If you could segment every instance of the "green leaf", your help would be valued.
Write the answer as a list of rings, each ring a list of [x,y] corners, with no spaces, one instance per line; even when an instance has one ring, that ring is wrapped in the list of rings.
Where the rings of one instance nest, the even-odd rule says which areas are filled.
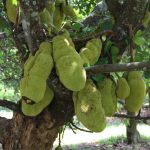
[[[134,37],[133,41],[135,41],[133,42],[139,46],[141,46],[145,44],[146,42],[145,38],[143,37]]]
[[[80,31],[80,27],[81,27],[80,23],[76,23],[72,25],[72,28],[77,31]]]
[[[92,76],[92,79],[97,82],[104,80],[105,76],[101,74],[97,75]]]
[[[110,49],[113,44],[113,42],[109,40],[109,42],[108,40],[104,48],[104,53],[107,53]]]

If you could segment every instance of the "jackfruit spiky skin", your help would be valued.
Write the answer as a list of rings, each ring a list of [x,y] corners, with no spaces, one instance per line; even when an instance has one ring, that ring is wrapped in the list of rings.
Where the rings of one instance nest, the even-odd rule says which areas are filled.
[[[50,104],[54,96],[54,94],[52,90],[47,86],[46,89],[44,96],[40,102],[33,104],[28,104],[23,101],[22,102],[22,111],[24,115],[29,116],[36,116],[41,113],[44,109],[45,108]]]
[[[62,23],[64,18],[64,13],[63,15],[62,8],[59,6],[58,5],[55,9],[53,16],[53,24],[55,27],[57,32],[60,31],[61,27],[62,27]]]
[[[130,87],[130,94],[126,99],[125,104],[125,108],[130,112],[138,112],[141,108],[143,104],[146,93],[146,88],[145,83],[141,76],[141,73],[137,71],[132,71],[134,72],[129,72],[128,77],[128,83]]]
[[[39,15],[40,17],[40,23],[45,25],[47,29],[49,32],[50,35],[51,33],[51,27],[53,23],[53,19],[49,12],[45,7],[42,12],[41,11]]]
[[[150,11],[147,11],[142,22],[144,26],[145,25],[149,25],[148,24],[150,21]]]
[[[8,19],[15,24],[16,22],[17,13],[18,1],[16,0],[6,0],[6,7],[7,11]]]
[[[66,36],[68,35],[63,35],[65,34],[61,35],[60,35],[53,38],[53,57],[55,62],[61,57],[69,54],[74,56],[78,57],[79,61],[81,59],[79,55],[76,51],[73,46],[74,46],[68,39],[70,38]]]
[[[106,126],[106,120],[104,110],[102,107],[101,100],[101,95],[99,91],[97,89],[95,85],[91,79],[87,80],[85,87],[80,91],[76,93],[75,92],[74,98],[75,96],[74,100],[75,112],[78,119],[85,127],[94,132],[99,132],[103,131]]]
[[[43,98],[46,88],[46,84],[45,80],[36,76],[27,76],[29,77],[25,77],[21,79],[20,84],[21,95],[26,97],[28,98],[36,103],[40,101],[41,101],[42,97]]]
[[[106,117],[107,116],[113,116],[116,110],[116,104],[115,106],[113,96],[115,95],[112,95],[112,89],[113,83],[111,79],[107,78],[106,78],[102,81],[98,82],[98,88],[100,91],[102,99],[102,105],[104,109]]]
[[[52,17],[55,10],[55,3],[53,3],[49,1],[49,2],[46,3],[46,8],[49,12]]]
[[[42,42],[39,47],[38,53],[39,52],[40,52],[50,55],[52,55],[52,43],[48,42]]]
[[[45,7],[42,12],[40,14],[40,22],[47,25],[48,26],[50,26],[52,24],[52,20],[51,16],[49,12]]]
[[[48,42],[42,42],[39,47],[39,49],[34,56],[31,54],[29,56],[24,65],[24,76],[28,76],[29,74],[29,72],[33,66],[37,57],[41,52],[49,55],[52,55],[52,44]]]
[[[64,1],[66,0],[56,0],[55,2],[55,6],[58,6],[66,2]]]
[[[62,9],[64,14],[67,16],[69,16],[72,20],[76,20],[77,18],[76,14],[72,6],[70,5],[68,5],[64,4],[63,6],[62,4]]]
[[[56,70],[60,80],[65,87],[73,91],[78,91],[82,89],[85,85],[86,79],[86,75],[85,70],[83,67],[83,65],[82,60],[80,56],[76,51],[73,44],[70,43],[69,38],[71,39],[68,32],[66,32],[61,35],[59,35],[53,38],[53,57],[55,62]]]
[[[43,98],[46,88],[46,81],[53,67],[53,60],[51,55],[52,51],[52,45],[48,42],[44,42],[40,45],[39,49],[34,56],[31,55],[28,59],[25,65],[24,72],[24,77],[21,79],[20,86],[21,95],[24,96],[37,103]]]
[[[79,62],[77,58],[76,60],[76,55],[75,57],[71,55],[66,55],[64,56],[63,56],[57,60],[56,65],[57,73],[59,76],[59,78],[62,84],[67,88],[73,91],[79,91],[85,86],[86,78],[86,73],[82,65],[81,60]]]
[[[130,71],[127,76],[128,80],[136,79],[137,78],[141,78],[142,77],[142,73],[138,71]]]
[[[124,100],[129,96],[130,92],[130,88],[126,79],[122,77],[118,79],[117,82],[117,87],[116,91],[117,97]]]
[[[85,47],[81,49],[79,53],[82,58],[83,58],[83,62],[85,63],[84,65],[88,64],[87,63],[86,59],[85,59],[86,57],[88,61],[89,60],[90,65],[94,65],[98,60],[100,56],[101,52],[102,44],[100,40],[101,39],[93,39],[89,41],[88,41]]]
[[[47,79],[50,74],[51,71],[53,67],[53,61],[52,56],[41,53],[37,58],[32,68],[29,73],[30,76],[37,76],[44,79],[45,80]]]

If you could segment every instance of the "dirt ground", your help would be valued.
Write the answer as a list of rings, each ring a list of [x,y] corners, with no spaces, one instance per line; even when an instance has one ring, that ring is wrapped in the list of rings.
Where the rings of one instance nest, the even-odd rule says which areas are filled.
[[[119,142],[112,144],[114,145],[106,144],[102,144],[102,146],[99,142],[95,143],[97,142],[93,143],[85,143],[77,145],[70,146],[66,145],[68,146],[63,146],[63,148],[62,146],[63,150],[150,150],[150,143],[146,142],[142,142],[138,144],[134,145],[128,145],[126,142],[122,141],[117,141]]]

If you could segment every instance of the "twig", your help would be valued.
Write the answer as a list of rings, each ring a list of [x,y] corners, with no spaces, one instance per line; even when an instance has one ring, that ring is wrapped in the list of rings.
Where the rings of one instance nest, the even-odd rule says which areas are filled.
[[[19,113],[22,114],[22,112],[19,105],[13,102],[6,100],[1,100],[0,98],[0,106],[4,107]]]
[[[123,114],[117,114],[117,113],[112,117],[125,118],[126,118],[138,120],[149,120],[150,118],[150,116],[143,117],[138,115],[136,116]]]
[[[75,44],[76,46],[76,44],[81,42],[84,43],[85,41],[85,43],[90,40],[94,38],[95,36],[95,38],[98,37],[99,37],[103,35],[115,36],[115,33],[111,30],[106,30],[104,31],[103,31],[93,35],[87,36],[81,39],[72,38],[74,39],[72,39]]]
[[[81,131],[92,133],[94,133],[92,131],[88,130],[82,129],[78,127],[72,122],[71,121],[71,125],[77,129]]]

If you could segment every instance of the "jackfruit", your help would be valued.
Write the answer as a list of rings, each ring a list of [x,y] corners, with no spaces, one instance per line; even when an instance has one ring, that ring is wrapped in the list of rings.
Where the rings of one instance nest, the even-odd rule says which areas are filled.
[[[53,1],[53,3],[49,1],[46,3],[46,8],[49,12],[52,17],[53,15],[53,14],[55,10],[55,3]]]
[[[64,15],[62,11],[62,9],[59,5],[58,7],[56,7],[54,12],[53,19],[53,24],[55,27],[57,32],[60,31],[61,27],[62,27],[62,23],[64,19]]]
[[[124,100],[129,96],[130,92],[130,88],[128,84],[128,83],[125,78],[122,77],[118,79],[117,82],[117,87],[116,91],[117,97]]]
[[[125,108],[130,112],[138,112],[141,108],[143,104],[146,93],[146,88],[144,80],[143,81],[142,76],[140,72],[136,71],[132,71],[128,73],[128,83],[130,87],[130,94],[126,99],[125,104]]]
[[[53,67],[53,61],[52,56],[41,53],[40,53],[37,58],[32,68],[29,73],[30,76],[37,76],[44,79],[44,80],[48,80],[47,79],[50,74]]]
[[[27,77],[23,77],[20,82],[20,86],[21,96],[24,96],[36,103],[38,103],[44,96],[44,95],[46,88],[46,83],[45,79],[40,78],[37,76],[29,76]]]
[[[46,26],[48,31],[49,31],[49,34],[51,34],[51,27],[53,23],[53,19],[49,12],[45,7],[42,12],[41,11],[39,15],[40,17],[40,23],[45,25]]]
[[[78,119],[85,127],[94,132],[99,132],[103,131],[106,126],[106,119],[105,115],[104,110],[101,103],[101,96],[100,92],[97,89],[95,85],[92,80],[88,79],[84,88],[80,91],[75,94],[76,98],[74,98],[74,101],[75,113]]]
[[[79,53],[82,58],[83,58],[83,62],[85,62],[84,66],[85,64],[86,66],[86,61],[85,56],[89,61],[90,65],[94,65],[98,60],[100,56],[101,52],[102,44],[100,40],[98,39],[93,39],[89,41],[88,41],[85,47],[81,49]]]
[[[112,89],[113,83],[111,79],[107,78],[106,78],[102,81],[98,82],[98,88],[101,94],[102,100],[101,99],[102,103],[102,107],[104,108],[105,114],[107,116],[113,116],[116,110],[116,104],[114,104],[114,100],[115,101],[113,96],[115,95],[112,95]]]
[[[30,54],[24,65],[24,76],[28,76],[29,74],[30,69],[33,67],[35,60],[35,56],[34,56],[31,54]]]
[[[69,16],[72,20],[76,20],[77,18],[77,16],[72,6],[71,5],[67,5],[66,4],[62,5],[62,7],[63,13],[67,16]]]
[[[42,44],[41,42],[39,49],[34,56],[30,55],[30,56],[25,64],[24,72],[24,76],[21,80],[20,83],[20,87],[21,95],[26,97],[37,103],[43,98],[46,88],[46,81],[48,78],[48,77],[50,74],[53,67],[53,60],[51,55],[52,51],[52,45],[48,42],[43,42]]]
[[[127,76],[128,80],[137,79],[141,78],[142,77],[142,73],[138,71],[130,71]]]
[[[144,26],[145,25],[149,25],[148,24],[150,21],[150,11],[147,11],[142,22]]]
[[[81,59],[79,55],[74,48],[68,39],[69,38],[64,36],[64,35],[60,35],[53,38],[53,57],[55,62],[61,57],[66,55],[70,55],[68,54],[78,57],[79,61]]]
[[[81,59],[79,62],[77,58],[76,60],[76,56],[68,55],[64,55],[66,56],[63,56],[57,60],[56,65],[56,69],[59,76],[59,78],[63,85],[67,88],[73,91],[79,91],[85,86],[86,78],[86,74],[85,70],[82,65],[81,63]]]
[[[55,2],[55,6],[59,6],[63,4],[64,2],[65,4],[65,0],[56,0]]]
[[[36,116],[41,113],[44,109],[45,108],[50,104],[54,96],[54,94],[52,90],[47,86],[46,85],[46,90],[44,96],[41,100],[40,102],[33,104],[27,104],[26,102],[22,101],[22,111],[24,115],[29,116]]]
[[[18,0],[6,0],[6,7],[7,11],[8,19],[15,24],[16,22],[17,13],[18,11],[17,12],[18,6]]]
[[[40,44],[38,52],[41,52],[45,54],[52,55],[52,43],[48,42],[44,41],[46,42],[43,42]]]

